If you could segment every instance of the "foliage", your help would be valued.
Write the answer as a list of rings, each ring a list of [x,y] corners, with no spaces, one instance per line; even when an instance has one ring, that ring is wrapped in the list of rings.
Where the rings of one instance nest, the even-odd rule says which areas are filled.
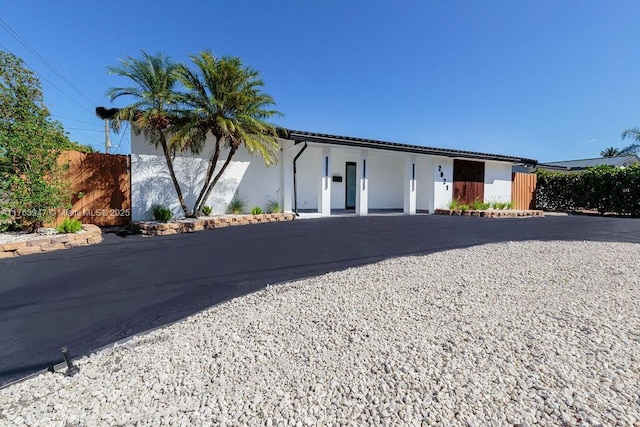
[[[119,109],[112,121],[112,127],[119,132],[122,120],[129,121],[137,134],[142,133],[151,144],[162,149],[172,182],[185,217],[191,216],[184,199],[180,185],[176,177],[173,164],[173,159],[177,151],[185,151],[193,147],[186,146],[177,147],[170,142],[169,135],[177,119],[178,113],[178,104],[175,71],[178,65],[162,53],[151,55],[143,51],[141,58],[128,57],[120,60],[120,67],[107,67],[108,73],[127,78],[132,81],[133,86],[111,88],[106,92],[111,101],[124,96],[133,98],[133,103]]]
[[[620,151],[618,148],[611,146],[600,152],[601,157],[615,157],[620,156]]]
[[[276,200],[272,199],[269,199],[267,206],[267,213],[280,213],[281,209],[279,204]]]
[[[261,207],[260,206],[256,206],[251,210],[251,214],[254,215],[259,215],[263,212]]]
[[[202,213],[206,216],[210,216],[212,212],[212,208],[209,206],[204,205],[202,209]]]
[[[479,200],[475,200],[470,206],[470,209],[473,210],[484,210],[489,209],[490,205],[489,203],[486,203]]]
[[[582,173],[571,173],[567,174],[542,171],[538,172],[535,200],[538,209],[567,211],[586,210],[595,210],[602,214],[606,212],[621,214],[640,215],[640,166],[636,165],[625,168],[617,168],[605,165],[593,167]]]
[[[209,163],[203,186],[193,208],[193,212],[197,215],[227,167],[239,147],[243,144],[249,153],[259,153],[263,158],[267,166],[275,162],[279,146],[277,140],[277,128],[266,120],[282,115],[269,107],[275,104],[272,97],[262,91],[264,84],[258,71],[242,64],[239,58],[226,56],[216,57],[209,51],[205,50],[191,57],[195,70],[183,65],[178,66],[176,72],[177,77],[187,91],[180,95],[180,100],[185,108],[182,112],[181,123],[175,134],[173,141],[177,147],[191,146],[196,153],[203,149],[209,132],[215,137],[214,147],[209,156]],[[223,149],[228,149],[227,157],[221,168],[217,169],[217,163]]]
[[[0,209],[9,212],[12,219],[18,226],[23,226],[32,232],[54,217],[54,209],[70,207],[70,196],[67,183],[63,179],[65,165],[58,164],[58,157],[63,150],[73,146],[65,134],[61,124],[50,119],[50,114],[44,103],[43,95],[39,81],[33,73],[25,67],[23,61],[10,53],[0,51]]]
[[[638,154],[640,150],[640,128],[633,128],[623,131],[621,137],[623,140],[629,138],[633,138],[636,142],[620,150],[619,155],[621,156]]]
[[[76,233],[82,229],[82,224],[78,219],[66,217],[60,225],[55,229],[60,233]]]
[[[247,206],[247,201],[241,197],[236,194],[232,200],[231,201],[228,207],[228,212],[235,215],[240,215],[245,213]]]
[[[1,213],[0,214],[0,232],[15,231],[19,231],[22,229],[21,225],[14,222],[11,216],[7,214]]]
[[[490,204],[493,209],[502,210],[507,209],[513,209],[514,204],[512,203],[514,202],[494,202]]]
[[[463,204],[460,200],[456,199],[450,202],[448,206],[450,210],[459,210],[463,212],[470,210],[484,210],[489,209],[490,205],[489,203],[485,203],[480,200],[476,200],[470,204]]]
[[[460,205],[461,205],[460,201],[456,199],[453,199],[448,205],[449,210],[458,210]]]
[[[172,211],[170,209],[158,204],[154,204],[152,207],[152,211],[154,220],[160,221],[164,223],[168,222],[172,219],[173,215]]]

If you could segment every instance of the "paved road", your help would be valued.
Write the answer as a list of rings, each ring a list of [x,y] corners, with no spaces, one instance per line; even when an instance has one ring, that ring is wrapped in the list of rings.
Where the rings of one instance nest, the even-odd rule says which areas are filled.
[[[516,240],[583,240],[640,242],[640,220],[581,216],[514,219],[495,219],[434,216],[372,216],[360,218],[341,218],[301,220],[290,223],[273,223],[162,237],[120,236],[105,233],[105,241],[98,245],[0,261],[0,385],[61,362],[60,347],[68,346],[72,354],[77,356],[133,334],[177,320],[214,304],[260,289],[266,285],[307,277],[402,255],[423,254],[493,242]]]

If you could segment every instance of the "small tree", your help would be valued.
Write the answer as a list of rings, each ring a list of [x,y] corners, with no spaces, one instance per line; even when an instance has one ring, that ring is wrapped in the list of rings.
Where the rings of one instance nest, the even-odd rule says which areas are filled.
[[[620,155],[620,150],[612,146],[612,147],[605,148],[607,149],[601,151],[600,154],[603,157],[616,157]]]
[[[276,103],[271,96],[261,91],[265,83],[260,79],[259,72],[242,64],[241,59],[234,57],[215,57],[209,50],[191,56],[195,71],[181,64],[177,69],[177,77],[187,90],[180,99],[185,108],[183,116],[184,123],[177,131],[173,140],[178,147],[190,146],[196,152],[202,149],[209,133],[215,137],[215,145],[209,157],[209,162],[203,186],[193,208],[194,217],[199,215],[214,187],[230,163],[239,146],[244,145],[249,153],[259,153],[263,158],[267,166],[275,162],[279,146],[277,140],[277,128],[266,120],[282,114],[269,108]],[[227,157],[219,170],[217,164],[223,147],[229,149]]]
[[[133,103],[118,110],[112,122],[113,127],[118,131],[122,120],[131,121],[134,132],[142,132],[155,147],[161,146],[173,185],[181,207],[186,217],[191,216],[184,199],[182,191],[174,170],[173,161],[175,155],[176,147],[170,144],[169,136],[175,119],[177,106],[175,86],[176,82],[175,71],[177,64],[168,57],[160,53],[152,55],[142,51],[142,57],[121,59],[119,67],[107,67],[109,73],[130,79],[134,86],[127,87],[117,87],[109,89],[107,93],[111,101],[124,96],[133,98]]]
[[[0,213],[12,216],[17,223],[33,231],[54,217],[54,209],[69,206],[70,197],[67,184],[63,180],[64,166],[57,163],[61,151],[74,145],[65,135],[61,124],[50,119],[50,114],[44,103],[40,82],[34,74],[25,67],[23,61],[11,53],[0,51]]]

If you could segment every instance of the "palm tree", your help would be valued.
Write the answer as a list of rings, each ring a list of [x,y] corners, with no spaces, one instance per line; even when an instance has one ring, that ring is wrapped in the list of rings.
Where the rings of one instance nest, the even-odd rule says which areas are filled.
[[[619,155],[632,155],[637,154],[640,149],[640,128],[632,128],[624,131],[621,136],[623,140],[629,137],[635,140],[636,142],[626,147],[621,150]]]
[[[185,108],[183,115],[184,124],[176,131],[173,140],[177,147],[191,146],[198,152],[204,148],[207,134],[211,133],[215,138],[214,147],[209,157],[209,162],[202,189],[193,207],[193,215],[198,216],[216,184],[230,163],[232,158],[240,146],[244,145],[249,153],[259,153],[263,158],[267,166],[276,162],[279,145],[277,141],[277,127],[266,121],[271,118],[281,116],[280,112],[270,109],[275,103],[271,96],[262,92],[264,83],[260,78],[259,72],[242,64],[239,58],[226,56],[218,58],[206,50],[190,57],[196,67],[195,71],[183,65],[178,66],[176,76],[186,89],[180,100]],[[227,157],[220,169],[214,174],[223,147],[229,149]]]
[[[111,101],[123,96],[133,97],[133,103],[123,108],[119,109],[112,121],[112,126],[119,132],[121,121],[129,121],[137,134],[142,132],[148,141],[157,148],[161,145],[168,169],[181,207],[186,217],[190,216],[178,181],[176,177],[173,164],[176,148],[170,143],[169,136],[173,124],[177,115],[177,105],[176,78],[175,71],[178,65],[162,53],[151,55],[143,51],[141,58],[128,57],[120,60],[120,66],[113,66],[107,67],[108,73],[128,78],[133,81],[133,86],[112,88],[107,91],[107,95]],[[180,150],[186,150],[187,146],[181,146]]]
[[[616,157],[620,155],[620,150],[612,146],[611,146],[600,152],[601,157]]]

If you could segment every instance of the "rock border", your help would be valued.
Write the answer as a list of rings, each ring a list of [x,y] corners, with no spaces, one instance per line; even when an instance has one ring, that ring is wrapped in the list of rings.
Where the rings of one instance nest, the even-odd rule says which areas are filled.
[[[273,222],[291,221],[295,220],[295,214],[291,213],[275,213],[271,214],[249,215],[235,215],[193,219],[186,219],[168,223],[164,223],[153,221],[133,221],[129,224],[129,228],[134,232],[138,234],[150,236],[158,236],[192,232],[236,226]]]
[[[544,217],[544,212],[541,210],[512,210],[514,209],[503,210],[498,209],[492,210],[464,210],[436,209],[434,214],[439,215],[464,216],[469,217],[507,218],[522,217]]]
[[[32,240],[0,244],[0,259],[46,252],[63,249],[81,246],[85,246],[98,243],[103,240],[101,229],[97,226],[92,224],[83,224],[82,229],[86,232],[82,233],[77,233],[61,234]]]

